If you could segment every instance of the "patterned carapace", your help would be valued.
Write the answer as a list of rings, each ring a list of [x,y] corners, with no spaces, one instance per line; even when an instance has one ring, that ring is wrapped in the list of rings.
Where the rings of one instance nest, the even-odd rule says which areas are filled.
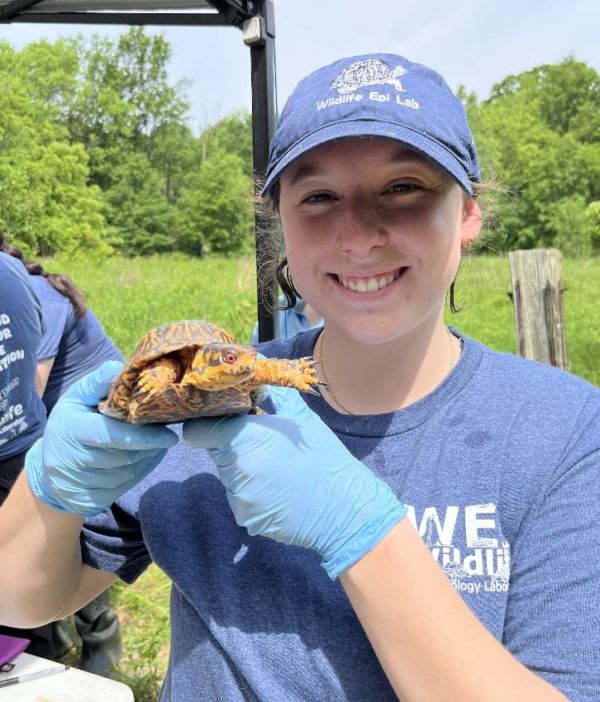
[[[99,411],[107,416],[135,423],[175,423],[194,417],[239,414],[259,411],[256,405],[266,397],[265,385],[292,387],[301,391],[315,392],[314,388],[319,382],[315,372],[313,359],[309,357],[294,360],[259,358],[254,347],[240,345],[232,335],[222,328],[206,321],[188,320],[163,325],[150,330],[140,341],[124,368],[114,382],[107,398],[99,403]]]

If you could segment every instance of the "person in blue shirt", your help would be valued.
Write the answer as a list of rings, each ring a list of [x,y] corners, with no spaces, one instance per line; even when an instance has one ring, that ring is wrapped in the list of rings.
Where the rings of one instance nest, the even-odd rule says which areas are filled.
[[[22,469],[26,452],[42,434],[46,421],[46,411],[36,387],[37,351],[45,330],[42,307],[36,296],[27,273],[19,261],[0,251],[0,505],[4,502]],[[64,641],[61,628],[51,623],[23,631],[0,627],[0,634],[22,636],[30,640],[27,651],[32,654],[53,658],[64,654],[69,647]]]
[[[282,702],[373,700],[380,702],[596,702],[600,696],[600,518],[600,389],[559,369],[490,349],[443,322],[464,249],[479,235],[481,179],[477,154],[463,105],[437,72],[395,54],[374,54],[340,59],[303,78],[288,100],[274,135],[263,190],[264,204],[279,214],[286,252],[278,278],[290,308],[300,296],[323,314],[324,327],[258,346],[266,357],[314,357],[322,393],[302,395],[291,389],[271,388],[264,414],[190,420],[181,427],[129,424],[102,416],[95,410],[122,366],[108,363],[70,388],[55,406],[43,436],[27,454],[25,470],[0,512],[0,620],[15,623],[41,622],[76,609],[118,578],[132,584],[153,561],[172,579],[170,659],[160,702]]]
[[[124,361],[122,354],[102,327],[96,315],[87,305],[83,294],[69,277],[63,274],[47,272],[38,262],[25,259],[20,249],[7,243],[0,233],[0,250],[20,260],[27,270],[35,293],[41,304],[46,327],[38,349],[38,366],[36,374],[37,386],[48,413],[52,410],[58,399],[72,384],[108,360]]]
[[[25,453],[34,442],[42,435],[46,419],[45,408],[36,389],[35,378],[37,363],[37,350],[44,332],[44,323],[42,309],[26,272],[21,264],[0,250],[0,501],[4,500],[22,469]]]
[[[301,332],[317,328],[322,327],[323,323],[323,318],[313,307],[300,298],[298,298],[293,306],[277,310],[278,320],[278,331],[277,338],[284,339],[289,339]],[[251,340],[251,344],[256,346],[259,342],[259,333],[258,322],[254,327]],[[286,305],[286,299],[283,295],[279,301],[280,305]]]
[[[42,313],[44,328],[35,353],[37,360],[35,379],[36,396],[26,407],[37,407],[41,396],[45,413],[50,413],[59,398],[71,385],[106,361],[123,361],[123,356],[103,329],[95,314],[87,305],[82,293],[68,276],[60,273],[49,273],[38,262],[25,259],[20,249],[8,243],[0,231],[0,250],[4,257],[10,255],[22,274],[28,275],[27,281],[37,299],[35,308]],[[120,659],[122,647],[118,616],[110,606],[110,592],[107,590],[74,614],[75,627],[82,640],[82,651],[79,668],[101,675],[108,675],[111,666]],[[65,622],[57,622],[49,639],[54,643],[41,648],[35,644],[27,650],[58,659],[73,645]],[[13,459],[14,468],[11,486],[23,466],[24,451],[22,456]],[[42,433],[41,429],[24,433],[29,448]],[[16,286],[12,290],[11,299],[19,296]]]

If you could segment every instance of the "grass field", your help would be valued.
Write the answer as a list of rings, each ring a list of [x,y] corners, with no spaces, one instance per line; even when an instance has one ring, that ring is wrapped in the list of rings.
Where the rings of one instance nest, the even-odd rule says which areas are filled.
[[[88,295],[88,301],[119,348],[128,355],[144,332],[153,325],[178,319],[193,318],[207,319],[226,327],[243,342],[249,341],[256,314],[255,268],[253,259],[193,259],[177,255],[135,259],[113,258],[92,267],[86,262],[53,262],[47,268],[68,273]],[[458,315],[447,314],[447,322],[497,350],[516,351],[512,303],[507,295],[511,286],[508,259],[499,257],[474,257],[464,261],[457,284],[457,301],[462,310]],[[600,264],[600,258],[574,261],[566,260],[562,262],[567,343],[570,370],[600,386]]]
[[[227,260],[217,259],[193,259],[180,256],[163,256],[144,259],[111,259],[98,264],[54,261],[47,265],[47,269],[68,273],[88,295],[88,302],[123,353],[128,355],[144,332],[153,325],[184,318],[202,318],[223,325],[243,342],[248,342],[255,320],[256,299],[254,262],[251,258]],[[122,621],[125,654],[116,676],[134,690],[136,702],[155,702],[166,669],[169,641],[169,585],[165,576],[153,566],[133,587],[118,585],[113,588],[113,600]],[[475,257],[464,262],[457,284],[457,304],[463,308],[458,315],[447,314],[447,322],[496,350],[515,352],[515,340],[512,304],[507,294],[510,289],[510,271],[507,257]],[[567,289],[564,296],[568,356],[571,371],[600,387],[600,258],[580,261],[562,261],[563,283]]]
[[[105,329],[126,356],[130,353],[141,336],[152,326],[181,319],[206,319],[225,326],[243,342],[249,341],[256,314],[255,268],[254,259],[199,259],[176,255],[133,259],[113,258],[92,266],[86,261],[55,262],[47,268],[69,274],[87,295],[89,304],[103,324]]]

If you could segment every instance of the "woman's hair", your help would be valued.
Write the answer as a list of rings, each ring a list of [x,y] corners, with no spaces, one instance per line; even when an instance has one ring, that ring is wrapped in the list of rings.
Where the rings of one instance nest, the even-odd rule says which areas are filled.
[[[0,252],[7,254],[21,261],[29,274],[41,276],[47,280],[53,288],[61,294],[69,299],[74,309],[75,316],[79,318],[83,317],[87,311],[87,307],[84,294],[80,291],[72,280],[67,275],[56,273],[51,273],[47,271],[37,262],[27,260],[20,249],[7,243],[4,235],[0,230]]]
[[[280,251],[275,260],[264,262],[260,272],[272,277],[273,273],[286,300],[278,309],[290,309],[294,307],[300,295],[296,289],[290,273],[287,258],[282,248],[279,219],[280,182],[276,181],[270,190],[263,196],[257,196],[256,205],[262,219],[266,224],[267,230],[260,233],[271,238],[273,242],[273,250]],[[487,190],[498,191],[497,186],[472,182],[473,195],[464,194],[465,202],[472,199],[477,199],[480,193]],[[448,303],[452,314],[458,313],[461,309],[456,305],[455,288],[456,279],[451,283],[448,293]],[[262,183],[257,182],[255,192],[260,193],[262,189]]]

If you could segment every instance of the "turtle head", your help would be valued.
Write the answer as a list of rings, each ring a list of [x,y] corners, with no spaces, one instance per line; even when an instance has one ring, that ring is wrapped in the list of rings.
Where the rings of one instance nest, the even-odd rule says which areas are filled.
[[[209,343],[196,350],[189,363],[188,369],[182,381],[183,383],[196,386],[207,391],[218,391],[237,385],[251,377],[255,370],[257,355],[256,349],[251,346],[244,346],[221,343]]]

